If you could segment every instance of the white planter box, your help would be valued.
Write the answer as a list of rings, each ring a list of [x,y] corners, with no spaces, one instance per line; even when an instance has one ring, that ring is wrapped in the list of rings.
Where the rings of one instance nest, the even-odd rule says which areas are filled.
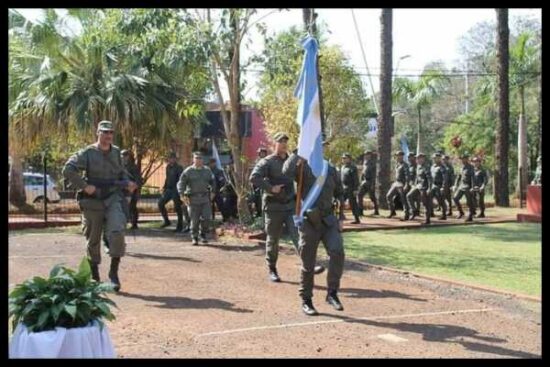
[[[58,327],[54,330],[35,333],[29,333],[26,327],[22,324],[18,324],[11,339],[9,349],[9,358],[114,358],[116,357],[113,345],[106,326],[101,330],[97,322],[93,322],[89,326],[78,328],[66,328]]]

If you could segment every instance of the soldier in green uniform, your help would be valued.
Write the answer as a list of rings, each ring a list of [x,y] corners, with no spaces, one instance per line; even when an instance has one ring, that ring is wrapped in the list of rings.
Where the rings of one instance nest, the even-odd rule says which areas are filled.
[[[464,212],[461,207],[460,200],[464,194],[466,197],[467,203],[469,210],[469,215],[465,221],[473,221],[474,206],[471,193],[471,189],[475,186],[474,183],[474,170],[473,166],[469,162],[469,156],[467,153],[463,153],[460,157],[463,163],[463,167],[459,175],[457,175],[455,183],[453,190],[455,193],[453,199],[457,208],[459,212],[457,219],[464,217]]]
[[[416,157],[414,153],[410,152],[408,155],[408,168],[409,178],[407,184],[404,189],[405,196],[409,195],[408,194],[415,185],[417,164]],[[414,195],[414,199],[412,203],[408,202],[412,214],[416,216],[420,216],[420,209],[421,199],[420,195]]]
[[[192,241],[192,245],[198,245],[199,241],[199,222],[201,222],[201,231],[200,235],[202,243],[209,243],[206,237],[209,227],[209,222],[211,218],[211,202],[214,198],[216,190],[216,180],[211,170],[203,164],[203,156],[199,151],[193,154],[193,164],[185,169],[181,175],[177,184],[177,188],[178,194],[184,197],[184,201],[190,210]]]
[[[404,191],[405,186],[409,183],[409,171],[408,166],[406,162],[404,162],[404,153],[401,151],[397,151],[394,155],[396,159],[395,176],[395,181],[391,186],[386,196],[387,203],[390,210],[390,214],[387,218],[391,218],[396,215],[394,202],[395,196],[399,195],[400,199],[403,204],[404,212],[405,212],[403,220],[408,220],[410,215],[410,210],[406,198]]]
[[[314,281],[314,268],[318,246],[322,240],[329,258],[329,264],[327,278],[327,289],[326,302],[332,305],[337,310],[342,311],[343,307],[338,297],[337,293],[340,287],[340,281],[343,271],[345,256],[341,232],[343,228],[344,191],[337,171],[333,165],[329,164],[326,180],[317,200],[306,213],[306,218],[299,228],[300,239],[299,252],[302,262],[299,295],[302,300],[302,311],[307,315],[319,315],[312,303]],[[306,198],[316,179],[306,161],[294,153],[284,164],[282,173],[289,178],[298,181],[298,168],[303,164],[303,180],[302,197]],[[339,216],[335,217],[333,202],[335,198],[339,203]]]
[[[480,213],[475,217],[480,218],[485,218],[484,190],[488,180],[486,171],[481,167],[481,161],[479,157],[475,157],[471,160],[474,164],[474,185],[471,190],[472,194],[472,198],[474,205],[480,208]]]
[[[177,185],[184,168],[178,163],[176,153],[170,152],[167,158],[166,174],[165,183],[163,187],[162,195],[158,201],[158,206],[164,221],[160,228],[163,228],[171,225],[166,208],[167,203],[172,200],[177,214],[177,225],[174,232],[188,232],[190,229],[189,225],[190,221],[188,209],[182,201],[178,193]],[[187,226],[184,230],[183,223],[183,218],[184,214],[187,222]]]
[[[431,198],[436,198],[441,209],[442,213],[439,219],[446,220],[446,204],[443,195],[443,190],[444,184],[447,179],[447,172],[444,166],[441,161],[441,154],[439,153],[432,154],[433,164],[431,168],[432,186],[430,193]]]
[[[425,208],[425,224],[430,224],[430,220],[432,208],[432,200],[430,193],[432,181],[430,169],[425,163],[425,153],[418,153],[416,156],[416,165],[415,180],[407,195],[407,199],[411,208],[414,204],[414,201],[417,201],[417,196],[420,196],[422,202]],[[410,221],[414,219],[419,211],[420,211],[418,206],[417,211],[413,211]]]
[[[212,220],[216,219],[215,218],[215,208],[219,211],[222,216],[222,221],[225,222],[228,220],[228,214],[226,209],[224,203],[223,197],[221,191],[226,185],[226,177],[224,171],[221,169],[217,168],[217,162],[215,158],[210,158],[209,163],[209,167],[213,174],[215,178],[216,182],[216,189],[214,198],[212,204]]]
[[[114,131],[112,121],[101,121],[98,125],[98,138],[97,142],[79,151],[69,158],[63,169],[63,176],[75,187],[80,190],[77,197],[83,216],[87,246],[87,252],[91,267],[93,280],[100,281],[98,266],[101,262],[101,254],[100,247],[102,230],[104,230],[110,247],[109,255],[111,259],[109,277],[117,292],[121,286],[118,274],[120,260],[125,254],[125,241],[124,237],[127,219],[123,206],[125,199],[122,189],[126,189],[131,194],[137,187],[136,183],[130,180],[129,176],[123,165],[119,148],[112,144]],[[81,171],[85,171],[87,176],[81,177]]]
[[[136,184],[137,188],[131,195],[129,206],[129,220],[131,224],[131,229],[138,229],[138,224],[139,214],[137,208],[137,203],[140,197],[140,189],[143,183],[143,178],[142,180],[141,174],[135,162],[133,154],[130,150],[122,150],[121,153],[124,167],[130,175],[133,180]]]
[[[350,223],[354,224],[360,224],[359,213],[359,208],[356,200],[356,196],[358,191],[359,185],[359,176],[357,171],[357,167],[352,163],[352,156],[348,153],[344,153],[341,158],[342,158],[342,165],[340,171],[341,177],[341,181],[343,186],[344,192],[344,202],[349,201],[353,216],[354,216],[355,220]]]
[[[455,179],[455,175],[453,165],[449,155],[443,155],[443,164],[445,168],[447,174],[446,179],[443,186],[443,193],[444,199],[448,204],[448,211],[447,216],[452,216],[452,207],[453,203],[452,196],[452,187],[454,183]]]
[[[265,218],[266,246],[266,255],[265,259],[269,270],[269,277],[272,282],[281,282],[276,267],[278,257],[279,241],[282,233],[283,225],[286,225],[293,243],[298,252],[298,233],[292,218],[295,208],[295,193],[293,181],[289,179],[282,174],[282,168],[285,161],[288,157],[287,148],[288,137],[285,133],[279,132],[274,135],[275,146],[274,153],[258,161],[251,174],[249,180],[252,185],[261,189],[263,193],[262,198],[262,210]],[[321,265],[315,268],[316,273],[322,273],[324,269]]]
[[[374,210],[373,215],[379,215],[378,206],[375,192],[376,172],[376,162],[373,156],[372,151],[369,150],[364,152],[364,156],[363,169],[361,176],[361,183],[359,187],[358,195],[358,199],[359,215],[362,216],[364,215],[364,197],[367,193],[374,206]]]

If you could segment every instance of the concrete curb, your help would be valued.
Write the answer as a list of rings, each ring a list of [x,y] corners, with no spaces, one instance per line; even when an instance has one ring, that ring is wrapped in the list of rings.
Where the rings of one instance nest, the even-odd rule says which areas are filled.
[[[518,222],[514,219],[503,219],[501,220],[497,220],[482,222],[470,222],[466,223],[462,222],[452,223],[454,222],[444,223],[434,223],[427,225],[422,223],[418,223],[418,225],[400,225],[384,227],[344,227],[343,232],[359,232],[377,230],[377,231],[384,230],[408,229],[427,228],[453,226],[479,225],[493,224],[506,223],[511,223]]]
[[[426,279],[450,284],[463,287],[466,287],[478,290],[512,296],[516,298],[522,299],[530,301],[541,302],[541,297],[537,297],[523,294],[500,290],[494,288],[467,283],[457,281],[423,274],[417,273],[410,271],[403,270],[377,265],[372,264],[365,262],[357,260],[345,260],[351,263],[355,263],[382,270],[405,275],[411,275],[418,278]]]

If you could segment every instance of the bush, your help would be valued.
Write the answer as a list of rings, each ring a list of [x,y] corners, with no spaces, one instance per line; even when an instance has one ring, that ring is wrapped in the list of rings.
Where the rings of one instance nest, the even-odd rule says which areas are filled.
[[[115,316],[110,312],[110,305],[117,307],[116,304],[111,300],[101,295],[107,292],[114,292],[113,285],[109,283],[99,283],[91,279],[91,269],[86,256],[81,262],[77,272],[57,264],[51,271],[48,280],[41,277],[35,277],[16,286],[9,295],[9,317],[13,316],[13,329],[21,322],[28,328],[29,332],[38,332],[52,330],[58,327],[71,328],[84,327],[95,320],[103,327],[102,319],[114,320]]]

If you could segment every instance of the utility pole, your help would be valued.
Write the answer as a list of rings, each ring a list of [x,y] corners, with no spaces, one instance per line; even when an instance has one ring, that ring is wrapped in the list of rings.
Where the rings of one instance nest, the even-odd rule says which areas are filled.
[[[467,57],[466,61],[466,65],[465,82],[465,112],[466,114],[469,113],[469,60]]]

